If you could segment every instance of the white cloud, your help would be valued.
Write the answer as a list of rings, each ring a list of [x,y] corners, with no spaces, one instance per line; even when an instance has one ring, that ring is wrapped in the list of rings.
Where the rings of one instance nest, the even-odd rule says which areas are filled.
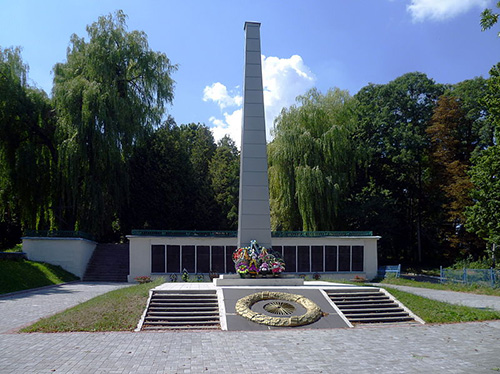
[[[421,22],[427,19],[439,21],[455,17],[460,14],[465,13],[475,7],[483,9],[487,6],[490,0],[411,0],[411,4],[407,6],[407,10],[411,13],[414,22]]]
[[[267,139],[271,140],[270,130],[273,126],[274,120],[279,114],[283,107],[287,107],[295,103],[295,98],[299,95],[304,94],[307,90],[313,86],[316,79],[314,75],[304,63],[301,57],[297,55],[294,55],[289,58],[268,57],[262,56],[262,66],[265,110],[266,116]],[[221,119],[213,116],[208,120],[212,125],[211,129],[216,140],[220,139],[226,134],[230,135],[239,148],[241,141],[241,123],[242,109],[240,108],[230,113],[225,111],[222,115],[225,118]],[[218,82],[206,87],[205,86],[203,101],[211,100],[217,103],[221,110],[227,107],[236,105],[241,106],[242,102],[242,96],[234,94],[229,94],[226,87],[222,84]]]
[[[203,101],[208,101],[210,100],[216,102],[221,109],[232,106],[240,106],[242,103],[242,96],[228,93],[226,86],[220,83],[221,82],[217,82],[205,87],[204,92]]]
[[[214,137],[216,141],[221,139],[226,135],[228,135],[234,140],[237,147],[240,148],[241,140],[241,130],[242,112],[242,108],[236,110],[231,113],[223,112],[224,119],[222,120],[217,118],[213,116],[209,118],[209,122],[212,124],[211,129]]]
[[[303,94],[314,85],[316,79],[314,75],[304,63],[301,57],[297,55],[293,55],[288,59],[282,59],[270,56],[268,57],[263,56],[262,63],[264,94],[264,98],[266,117],[267,138],[270,140],[270,130],[273,128],[274,120],[279,114],[283,107],[287,107],[295,103],[295,97]]]

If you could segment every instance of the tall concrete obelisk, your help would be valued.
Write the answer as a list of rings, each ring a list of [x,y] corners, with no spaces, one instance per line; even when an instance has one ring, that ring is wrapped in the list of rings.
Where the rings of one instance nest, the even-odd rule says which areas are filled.
[[[251,240],[256,240],[259,245],[270,249],[272,246],[271,235],[267,153],[265,119],[262,76],[260,38],[260,23],[254,22],[246,22],[244,28],[246,37],[245,48],[244,93],[241,140],[239,206],[238,237],[238,247],[249,246]]]

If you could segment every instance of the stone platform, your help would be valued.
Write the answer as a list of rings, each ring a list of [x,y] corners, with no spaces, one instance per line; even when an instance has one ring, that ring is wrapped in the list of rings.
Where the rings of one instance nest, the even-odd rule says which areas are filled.
[[[165,292],[176,294],[181,298],[185,294],[202,294],[210,291],[217,295],[220,320],[220,329],[232,331],[258,331],[288,328],[309,329],[329,329],[354,327],[352,323],[360,323],[359,317],[371,318],[367,323],[395,322],[383,320],[391,317],[385,311],[393,313],[395,308],[403,310],[410,317],[405,320],[409,323],[424,323],[384,290],[379,288],[327,282],[321,281],[305,281],[301,278],[278,278],[244,279],[238,277],[225,275],[214,283],[202,282],[191,282],[187,283],[173,282],[167,282],[151,291]],[[299,326],[285,327],[287,325],[270,325],[255,322],[265,315],[277,317],[264,308],[268,302],[284,302],[279,297],[269,301],[263,299],[251,305],[249,315],[254,312],[259,314],[256,320],[250,320],[248,315],[242,316],[237,311],[237,302],[245,297],[259,293],[274,293],[274,292],[290,294],[295,297],[305,298],[318,306],[321,310],[321,318],[311,323]],[[352,315],[353,304],[359,304],[359,298],[369,294],[367,304],[379,303],[378,299],[384,299],[385,305],[381,305],[383,315],[373,315],[374,311],[355,311],[356,315]],[[291,303],[295,306],[293,313],[283,318],[292,317],[302,318],[307,311],[296,303]],[[294,282],[298,285],[286,285]],[[393,306],[386,304],[395,302]]]
[[[213,282],[216,287],[233,286],[252,286],[256,287],[265,286],[304,286],[304,279],[291,276],[272,277],[260,278],[242,278],[236,274],[223,274],[218,278],[213,279]]]

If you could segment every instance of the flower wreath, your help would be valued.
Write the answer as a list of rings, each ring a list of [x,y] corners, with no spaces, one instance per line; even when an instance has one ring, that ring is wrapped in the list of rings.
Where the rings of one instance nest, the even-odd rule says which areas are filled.
[[[263,247],[259,246],[255,240],[252,240],[249,247],[244,247],[236,249],[233,253],[233,259],[236,271],[240,276],[244,276],[248,274],[252,276],[258,276],[256,275],[264,276],[268,275],[279,276],[285,269],[285,263],[278,255]]]

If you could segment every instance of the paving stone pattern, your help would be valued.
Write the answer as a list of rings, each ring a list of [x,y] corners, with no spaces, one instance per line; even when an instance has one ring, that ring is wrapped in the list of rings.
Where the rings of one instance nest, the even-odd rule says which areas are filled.
[[[70,284],[44,294],[39,291],[0,299],[0,361],[0,373],[163,373],[242,373],[247,372],[270,373],[490,373],[500,371],[500,321],[441,325],[358,327],[351,329],[291,329],[267,331],[127,332],[99,333],[30,334],[6,333],[9,328],[28,322],[44,312],[52,314],[70,304],[104,291],[109,285],[91,285]]]
[[[500,346],[500,322],[405,327],[401,326],[326,330],[298,330],[235,332],[218,331],[208,332],[71,333],[59,334],[0,334],[0,373],[238,373],[250,372],[267,373],[414,373],[491,373],[500,368],[500,358],[497,351]]]

